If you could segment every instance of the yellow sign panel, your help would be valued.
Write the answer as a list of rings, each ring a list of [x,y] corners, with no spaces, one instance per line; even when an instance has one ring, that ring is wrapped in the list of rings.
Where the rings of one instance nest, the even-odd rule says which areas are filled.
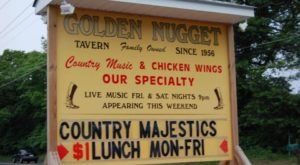
[[[83,10],[78,9],[74,15],[64,16],[58,16],[57,31],[57,94],[58,142],[57,147],[60,158],[63,164],[87,164],[91,163],[112,164],[119,162],[131,164],[225,160],[232,160],[232,147],[229,76],[228,61],[227,26],[222,24],[218,24],[142,16]]]

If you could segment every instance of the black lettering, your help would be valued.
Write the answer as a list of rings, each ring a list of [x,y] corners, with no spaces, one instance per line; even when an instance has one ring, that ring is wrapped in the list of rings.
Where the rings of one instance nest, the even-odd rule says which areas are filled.
[[[161,147],[161,152],[164,157],[165,155],[165,157],[169,155],[170,150],[170,146],[168,141],[164,140],[161,142],[161,146],[160,149]]]
[[[201,133],[200,128],[199,125],[200,127],[199,121],[196,121],[196,137],[200,137],[200,131]]]
[[[201,147],[201,151],[202,155],[205,155],[205,146],[204,139],[201,139],[201,145],[202,143]]]
[[[150,148],[150,158],[152,158],[155,157],[153,158],[160,157],[161,157],[160,146],[159,141],[151,141]]]
[[[150,121],[147,121],[146,123],[146,127],[144,127],[144,125],[142,121],[140,121],[139,124],[140,132],[139,130],[140,134],[140,138],[150,138],[151,132]]]
[[[190,142],[191,144],[191,139],[186,139],[184,140],[185,152],[185,156],[189,156],[189,153],[188,155],[190,148],[191,150]]]
[[[180,121],[179,124],[179,131],[180,131],[178,135],[181,137],[185,137],[186,135],[186,129],[183,127],[186,125],[184,121]]]
[[[176,54],[181,54],[181,51],[179,47],[176,47]]]
[[[163,157],[175,156],[179,156],[179,141],[177,140],[163,140],[161,141],[151,141],[150,148],[150,158]]]
[[[74,122],[71,127],[71,135],[75,140],[79,138],[81,134],[80,124],[78,122]],[[84,125],[83,126],[84,128]]]
[[[105,126],[106,132],[106,139],[107,139],[111,138],[109,136],[110,132],[109,134],[109,128],[112,123],[110,122],[112,121],[103,121],[102,124],[103,125]]]
[[[123,152],[123,157],[127,159],[130,158],[131,154],[130,156],[131,152],[126,149],[125,146],[126,144],[127,148],[134,147],[132,145],[134,144],[130,145],[131,144],[127,141],[124,141],[122,147],[122,152],[123,150],[122,154]],[[127,155],[126,153],[127,150]]]
[[[92,159],[95,160],[100,160],[101,159],[99,155],[98,157],[96,154],[96,142],[92,142]]]
[[[90,121],[88,124],[88,131],[85,131],[84,121],[82,121],[82,137],[85,139],[90,139],[91,137],[91,128],[92,126]]]
[[[157,137],[157,138],[160,137],[159,129],[160,131],[160,129],[156,120],[155,122],[154,120],[152,134],[152,138]]]
[[[201,147],[201,143],[198,139],[194,139],[193,142],[193,154],[194,156],[199,155],[201,155],[200,149]]]
[[[80,40],[74,40],[74,41],[76,44],[76,48],[80,48],[79,44],[80,42]]]
[[[216,136],[217,135],[216,122],[215,121],[211,121],[209,125],[211,129],[210,135],[212,136]]]
[[[168,137],[169,135],[169,125],[167,120],[165,123],[165,134],[163,130],[161,130],[161,136],[164,137]]]
[[[207,136],[209,132],[206,128],[208,127],[208,123],[205,121],[204,120],[201,124],[201,132],[204,137],[206,137]]]
[[[176,135],[175,130],[174,125],[177,124],[177,121],[170,121],[170,137],[173,138],[177,138],[177,133]]]
[[[68,130],[69,128],[69,126],[67,122],[62,122],[60,126],[60,136],[63,140],[67,140],[69,137],[69,133],[67,133],[64,135],[63,127],[65,126]]]
[[[170,144],[171,156],[178,156],[179,154],[179,141],[177,140],[173,141],[175,140],[170,140]]]
[[[101,154],[103,159],[107,159],[111,158],[112,151],[112,147],[111,142],[101,142],[101,147],[102,145],[101,150]],[[107,145],[104,144],[107,143]]]
[[[96,135],[98,138],[99,139],[103,138],[102,137],[102,135],[101,122],[98,122],[98,126],[96,125],[97,123],[93,122],[92,127],[93,128],[92,131],[92,139],[96,139]]]
[[[133,142],[131,142],[131,158],[140,158],[140,141],[136,141],[136,142],[136,146],[134,145],[135,143]],[[134,156],[137,155],[137,157]]]
[[[192,137],[193,135],[193,129],[192,125],[194,124],[194,121],[189,121],[191,120],[187,121],[186,121],[189,126],[189,136]]]
[[[123,123],[125,128],[126,134],[126,138],[129,138],[130,134],[131,121],[126,122],[125,120]]]
[[[122,127],[120,122],[116,121],[114,121],[113,124],[113,137],[114,139],[118,138],[122,139],[121,132]]]
[[[117,143],[119,144],[116,144],[116,142],[112,142],[108,142],[112,144],[111,147],[112,145],[112,158],[115,159],[116,157],[116,153],[118,157],[119,158],[123,157],[120,155],[122,155],[122,151],[125,151],[121,149],[123,149],[123,145],[121,148],[121,143],[119,140]],[[125,143],[128,141],[123,142]]]

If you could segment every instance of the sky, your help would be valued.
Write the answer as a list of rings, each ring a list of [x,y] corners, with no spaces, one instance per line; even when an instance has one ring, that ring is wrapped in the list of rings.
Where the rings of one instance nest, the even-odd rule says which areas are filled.
[[[40,51],[42,50],[41,37],[47,37],[47,29],[46,24],[44,24],[39,15],[35,15],[35,9],[32,7],[34,0],[0,0],[0,21],[1,19],[0,26],[0,54],[2,54],[5,49],[22,50],[27,52],[35,50]]]
[[[46,24],[44,24],[40,16],[35,14],[35,9],[32,7],[34,0],[0,0],[0,21],[1,19],[0,26],[0,54],[2,54],[5,49],[20,50],[28,52],[35,50],[42,51],[42,47],[41,40],[42,37],[47,37],[47,29]],[[296,81],[291,81],[292,88],[294,93],[300,92],[300,80]],[[285,72],[283,73],[279,73],[279,75],[282,74],[288,75],[289,73]],[[273,76],[278,76],[278,74],[277,74]]]

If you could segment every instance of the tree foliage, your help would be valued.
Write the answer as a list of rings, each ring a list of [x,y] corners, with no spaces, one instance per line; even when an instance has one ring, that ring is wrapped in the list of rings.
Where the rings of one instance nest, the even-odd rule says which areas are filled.
[[[0,57],[0,133],[0,153],[8,153],[21,148],[34,148],[38,150],[45,150],[46,138],[46,65],[45,67],[46,59],[46,53],[34,52],[27,53],[20,51],[5,50],[3,54]]]
[[[288,0],[284,1],[274,0],[246,0],[247,5],[255,6],[255,17],[248,20],[249,25],[246,32],[241,32],[237,26],[235,28],[236,54],[237,77],[239,120],[241,143],[247,147],[258,145],[271,148],[275,151],[283,150],[288,141],[288,135],[300,139],[300,98],[299,94],[291,94],[291,88],[287,78],[282,76],[271,76],[278,71],[287,71],[291,69],[296,69],[299,73],[292,77],[299,80],[300,58],[300,1],[296,0]],[[237,1],[242,4],[245,1]]]

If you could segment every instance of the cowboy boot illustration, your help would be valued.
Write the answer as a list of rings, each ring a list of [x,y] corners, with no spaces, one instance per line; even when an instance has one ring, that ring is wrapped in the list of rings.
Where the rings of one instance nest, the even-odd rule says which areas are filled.
[[[223,109],[224,103],[223,105],[223,100],[220,88],[218,87],[219,88],[215,88],[214,91],[217,97],[218,103],[219,104],[215,107],[214,108],[214,109],[219,110],[219,109]]]
[[[66,103],[66,107],[73,109],[77,109],[80,107],[76,105],[73,103],[73,101],[74,95],[76,91],[77,87],[77,85],[71,82],[69,85],[67,93]]]

